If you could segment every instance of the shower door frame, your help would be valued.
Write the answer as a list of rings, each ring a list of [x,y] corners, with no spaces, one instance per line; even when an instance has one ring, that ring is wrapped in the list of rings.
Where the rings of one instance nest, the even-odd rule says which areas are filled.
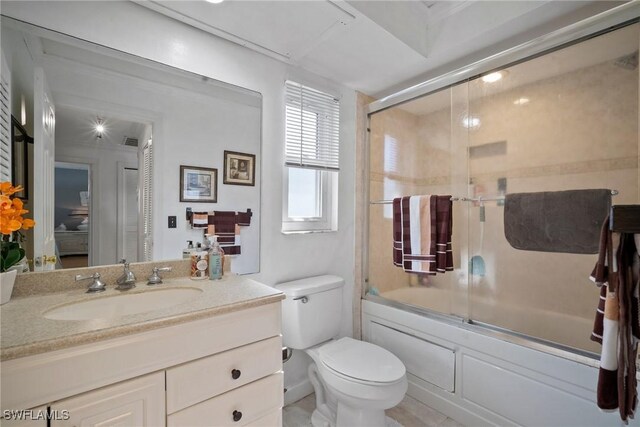
[[[599,358],[598,354],[556,343],[550,342],[496,326],[474,321],[467,316],[463,318],[455,315],[441,313],[388,300],[382,297],[367,295],[366,291],[369,280],[369,234],[371,201],[370,196],[370,179],[371,119],[372,115],[481,76],[581,42],[635,23],[640,22],[640,1],[632,1],[576,23],[488,57],[397,92],[366,105],[366,133],[362,150],[364,167],[362,193],[364,221],[360,238],[362,250],[361,276],[361,299],[363,299],[417,313],[430,318],[452,324],[484,334],[591,366],[597,366]]]

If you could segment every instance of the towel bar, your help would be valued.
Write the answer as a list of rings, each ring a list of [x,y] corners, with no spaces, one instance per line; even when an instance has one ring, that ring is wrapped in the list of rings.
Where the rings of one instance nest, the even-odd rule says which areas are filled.
[[[451,201],[477,202],[496,201],[502,201],[506,198],[504,196],[500,196],[486,197],[480,196],[475,198],[463,197],[451,197]],[[392,204],[394,200],[378,200],[376,201],[371,201],[368,203],[372,205],[383,204]],[[614,196],[618,194],[618,190],[611,190],[611,195]]]
[[[640,205],[615,205],[611,207],[609,226],[611,231],[623,233],[640,233]]]

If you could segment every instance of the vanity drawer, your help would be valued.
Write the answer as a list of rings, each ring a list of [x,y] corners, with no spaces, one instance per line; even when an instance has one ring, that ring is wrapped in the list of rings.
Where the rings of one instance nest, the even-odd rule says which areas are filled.
[[[166,370],[167,406],[167,412],[171,414],[185,408],[274,373],[282,370],[282,348],[281,337],[277,336],[178,366]]]
[[[282,426],[282,409],[278,409],[246,425],[248,427],[267,427]]]
[[[279,372],[190,407],[167,417],[167,427],[189,426],[193,427],[202,426],[244,426],[256,422],[278,410],[283,406],[283,373]]]

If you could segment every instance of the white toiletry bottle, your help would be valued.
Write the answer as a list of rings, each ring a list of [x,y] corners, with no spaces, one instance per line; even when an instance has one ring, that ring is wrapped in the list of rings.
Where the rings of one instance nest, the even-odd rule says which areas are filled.
[[[183,259],[190,259],[192,254],[194,250],[193,243],[190,239],[188,242],[187,240],[188,245],[187,248],[183,249]]]
[[[211,247],[209,251],[210,269],[210,280],[218,280],[222,278],[223,270],[223,259],[224,253],[221,248],[217,240],[218,235],[213,235],[212,240]]]

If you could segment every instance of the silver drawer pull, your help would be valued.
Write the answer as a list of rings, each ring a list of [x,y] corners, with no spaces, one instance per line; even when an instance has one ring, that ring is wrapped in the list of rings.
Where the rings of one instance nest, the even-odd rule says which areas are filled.
[[[300,300],[303,303],[307,303],[308,301],[308,297],[306,296],[303,296],[299,297],[293,298],[294,301]]]

